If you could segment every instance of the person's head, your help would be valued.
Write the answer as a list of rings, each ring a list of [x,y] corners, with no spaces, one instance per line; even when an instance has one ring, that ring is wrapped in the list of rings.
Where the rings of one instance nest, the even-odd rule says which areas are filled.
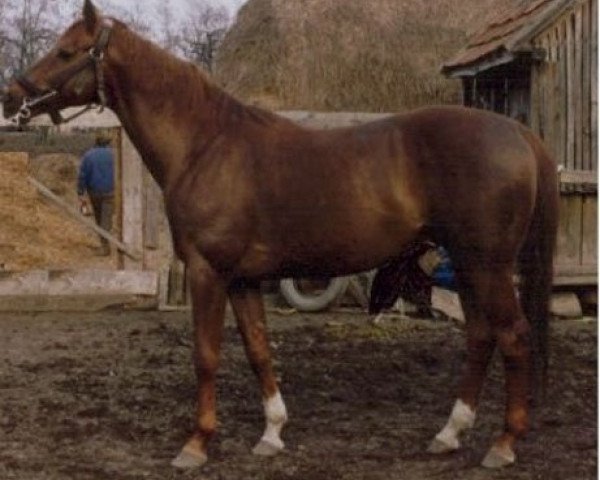
[[[109,145],[111,141],[111,139],[107,134],[103,132],[100,132],[96,134],[95,145],[99,147],[105,147]]]

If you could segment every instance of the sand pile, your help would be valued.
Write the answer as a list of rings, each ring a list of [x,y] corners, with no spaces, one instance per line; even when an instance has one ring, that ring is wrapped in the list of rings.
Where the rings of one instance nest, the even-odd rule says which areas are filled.
[[[27,177],[35,173],[27,153],[0,153],[0,262],[5,270],[13,271],[40,268],[110,268],[110,259],[93,256],[93,249],[98,246],[97,237],[44,199],[28,181]],[[77,160],[72,158],[62,159],[52,155],[49,160],[53,162],[55,167],[48,170],[43,178],[49,183],[49,187],[57,193],[73,198],[75,194],[67,192],[66,184],[75,189],[74,176],[77,168],[68,166]]]
[[[445,79],[439,72],[439,66],[464,46],[468,34],[481,28],[491,17],[523,0],[438,0],[434,2],[409,0],[249,0],[240,11],[236,22],[227,35],[218,53],[216,77],[227,89],[241,98],[271,108],[290,109],[369,111],[397,111],[431,103],[456,103],[460,101],[460,86],[458,82]]]

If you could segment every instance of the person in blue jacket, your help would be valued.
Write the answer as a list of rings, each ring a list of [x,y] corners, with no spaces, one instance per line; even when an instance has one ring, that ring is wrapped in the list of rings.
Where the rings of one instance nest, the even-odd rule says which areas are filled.
[[[96,137],[95,146],[87,151],[83,156],[80,164],[77,190],[81,206],[83,211],[86,204],[86,194],[89,199],[97,225],[110,233],[112,226],[112,220],[114,208],[114,155],[110,143],[110,137],[100,132]],[[101,247],[98,254],[105,256],[110,255],[110,247],[106,238],[100,237]]]

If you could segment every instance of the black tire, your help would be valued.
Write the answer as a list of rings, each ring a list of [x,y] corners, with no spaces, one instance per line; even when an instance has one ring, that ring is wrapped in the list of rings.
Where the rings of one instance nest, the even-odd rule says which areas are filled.
[[[315,293],[309,293],[302,291],[296,279],[284,279],[280,281],[280,290],[283,296],[289,305],[303,312],[318,312],[326,309],[345,292],[349,282],[349,277],[335,277],[330,279],[326,288]]]

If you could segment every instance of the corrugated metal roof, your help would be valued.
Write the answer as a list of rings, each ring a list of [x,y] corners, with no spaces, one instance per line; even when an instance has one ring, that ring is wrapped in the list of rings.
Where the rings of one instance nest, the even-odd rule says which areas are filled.
[[[527,51],[527,43],[537,31],[534,26],[540,25],[547,21],[552,15],[561,13],[566,6],[573,4],[575,0],[534,0],[513,9],[503,12],[495,18],[483,29],[470,37],[466,46],[457,55],[442,66],[442,73],[453,76],[458,70],[466,71],[466,67],[473,66],[473,74],[485,68],[475,68],[479,62],[485,62],[490,66],[508,62],[512,60],[516,51]]]

